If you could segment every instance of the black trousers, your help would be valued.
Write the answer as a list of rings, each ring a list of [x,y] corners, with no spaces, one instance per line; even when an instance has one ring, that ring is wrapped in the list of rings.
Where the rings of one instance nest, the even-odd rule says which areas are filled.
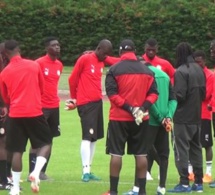
[[[201,131],[201,124],[197,125],[197,124],[193,125],[185,124],[179,124],[175,123],[174,125],[173,136],[173,144],[174,148],[175,162],[178,172],[180,176],[180,184],[184,185],[188,185],[189,183],[188,174],[189,176],[188,169],[188,161],[190,161],[193,167],[193,171],[195,176],[195,183],[198,184],[202,184],[203,170],[202,148],[200,139]]]

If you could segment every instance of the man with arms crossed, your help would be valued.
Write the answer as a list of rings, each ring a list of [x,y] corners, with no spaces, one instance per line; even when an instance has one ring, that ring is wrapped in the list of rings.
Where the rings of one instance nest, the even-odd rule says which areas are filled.
[[[20,55],[20,51],[18,42],[14,40],[9,40],[5,42],[5,54],[10,60],[10,61],[6,68],[1,72],[0,79],[0,88],[2,97],[5,103],[9,105],[9,127],[7,131],[6,147],[9,152],[12,152],[12,169],[13,187],[10,191],[10,195],[20,195],[20,188],[19,184],[22,170],[22,155],[25,150],[29,138],[33,149],[38,149],[37,152],[36,164],[34,170],[30,173],[29,178],[31,182],[31,187],[33,192],[39,192],[39,182],[40,184],[39,175],[41,170],[45,163],[50,152],[51,138],[51,133],[47,123],[42,113],[41,96],[43,89],[43,76],[39,65],[34,61],[23,59]]]

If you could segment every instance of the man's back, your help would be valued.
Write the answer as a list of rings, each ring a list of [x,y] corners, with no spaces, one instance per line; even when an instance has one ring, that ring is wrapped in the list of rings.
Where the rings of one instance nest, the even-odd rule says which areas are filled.
[[[37,116],[42,114],[41,107],[41,95],[43,84],[43,79],[39,65],[37,63],[30,60],[23,59],[19,56],[14,56],[10,61],[7,67],[2,71],[1,76],[2,94],[5,101],[10,104],[10,109],[9,116],[14,117],[28,117]]]
[[[191,60],[188,67],[186,64],[180,66],[177,70],[175,74],[175,91],[178,103],[178,105],[174,118],[174,122],[178,123],[195,124],[199,124],[201,120],[201,104],[205,97],[206,89],[206,83],[204,74],[202,68],[198,66],[195,62]]]
[[[158,92],[156,91],[151,91],[150,86],[151,87],[154,80],[153,72],[149,70],[149,68],[140,62],[136,60],[127,60],[123,60],[110,68],[107,74],[106,79],[106,88],[107,94],[110,98],[117,94],[115,101],[120,104],[120,100],[121,101],[125,99],[127,103],[135,107],[142,106],[143,102],[147,99],[149,93]],[[110,119],[113,120],[129,120],[127,121],[133,120],[133,117],[127,112],[111,101]],[[115,84],[110,81],[114,78],[116,82]],[[115,86],[115,90],[111,90],[114,88],[113,85]]]

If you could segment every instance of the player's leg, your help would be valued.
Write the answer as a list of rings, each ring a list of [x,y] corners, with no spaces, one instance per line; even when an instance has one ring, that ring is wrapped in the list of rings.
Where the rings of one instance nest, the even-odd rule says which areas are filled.
[[[5,190],[8,183],[7,178],[7,152],[5,148],[5,139],[6,137],[4,132],[1,132],[0,137],[0,190]]]
[[[28,133],[32,148],[37,150],[37,155],[36,162],[34,170],[30,173],[29,178],[32,183],[31,182],[31,187],[33,192],[38,192],[39,190],[39,185],[40,181],[39,176],[42,169],[45,164],[50,153],[51,145],[52,140],[51,131],[46,120],[45,119],[43,115],[41,115],[41,116],[29,118],[26,121],[25,125],[27,128]]]
[[[173,139],[173,143],[175,159],[176,168],[177,168],[180,178],[179,184],[178,184],[172,189],[168,190],[168,192],[173,193],[190,192],[191,190],[190,185],[189,187],[189,182],[188,175],[189,177],[188,171],[189,151],[190,147],[189,146],[189,140],[191,139],[192,135],[192,131],[189,130],[186,124],[179,124],[175,123],[174,126],[174,128],[172,132]]]
[[[203,165],[202,148],[200,139],[201,135],[201,126],[197,125],[189,125],[189,129],[187,130],[194,132],[194,134],[190,142],[190,155],[189,153],[191,164],[193,165],[193,169],[195,177],[194,183],[192,186],[192,191],[201,192],[203,191],[202,179],[203,177]]]
[[[10,118],[9,116],[8,121],[10,122],[10,126],[7,130],[6,144],[6,148],[12,155],[12,162],[11,160],[12,168],[12,172],[13,186],[10,191],[10,194],[13,195],[13,194],[18,195],[20,194],[20,180],[22,172],[22,155],[25,150],[25,148],[27,144],[28,137],[26,133],[25,128],[23,124],[23,118]]]
[[[128,149],[127,153],[135,155],[135,160],[136,164],[135,165],[136,169],[136,173],[135,186],[140,188],[139,189],[139,195],[143,195],[146,194],[146,182],[147,166],[148,162],[147,159],[147,155],[149,148],[151,148],[154,141],[154,136],[151,135],[151,130],[148,125],[148,121],[144,121],[138,126],[134,123],[136,122],[130,123],[129,130],[129,132],[127,144],[127,149]],[[138,194],[134,191],[135,193],[133,194]]]
[[[166,192],[166,183],[168,166],[169,152],[169,136],[168,132],[166,132],[165,128],[162,126],[160,126],[158,132],[154,145],[156,149],[157,153],[159,157],[159,162],[160,162],[159,166],[159,170],[160,178],[159,185],[157,190],[157,194],[162,195],[164,195]]]
[[[101,179],[91,173],[91,167],[93,160],[94,155],[95,153],[96,143],[97,139],[100,139],[104,137],[103,122],[102,100],[97,102],[89,103],[85,105],[79,106],[78,107],[78,112],[81,119],[82,133],[82,140],[80,150],[82,162],[83,171],[82,176],[82,181],[87,182],[90,180],[99,180]],[[92,120],[92,116],[95,116],[94,120]]]
[[[125,122],[113,121],[109,121],[107,134],[106,147],[106,154],[110,154],[111,155],[110,164],[110,195],[116,195],[118,191],[118,185],[120,173],[122,165],[122,157],[124,154],[125,144],[128,136],[126,132],[127,123]]]
[[[201,140],[202,148],[206,149],[205,150],[206,167],[206,171],[203,178],[203,182],[206,183],[210,183],[212,180],[212,167],[213,153],[212,148],[213,144],[212,131],[211,120],[204,119],[202,120],[201,129]]]

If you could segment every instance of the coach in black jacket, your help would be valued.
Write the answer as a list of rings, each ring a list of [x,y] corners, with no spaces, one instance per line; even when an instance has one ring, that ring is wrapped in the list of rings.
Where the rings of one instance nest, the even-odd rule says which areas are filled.
[[[186,42],[182,42],[177,46],[176,53],[176,67],[177,69],[174,78],[174,86],[178,104],[174,117],[174,128],[173,135],[175,159],[176,166],[178,170],[180,177],[180,183],[173,189],[168,191],[174,193],[187,192],[194,191],[199,192],[203,191],[202,180],[203,175],[202,160],[202,150],[200,141],[201,105],[205,97],[206,93],[206,83],[204,74],[200,66],[196,64],[192,56],[192,50],[190,45]],[[189,185],[188,172],[188,163],[189,159],[192,164],[195,176],[195,181],[191,188]]]

